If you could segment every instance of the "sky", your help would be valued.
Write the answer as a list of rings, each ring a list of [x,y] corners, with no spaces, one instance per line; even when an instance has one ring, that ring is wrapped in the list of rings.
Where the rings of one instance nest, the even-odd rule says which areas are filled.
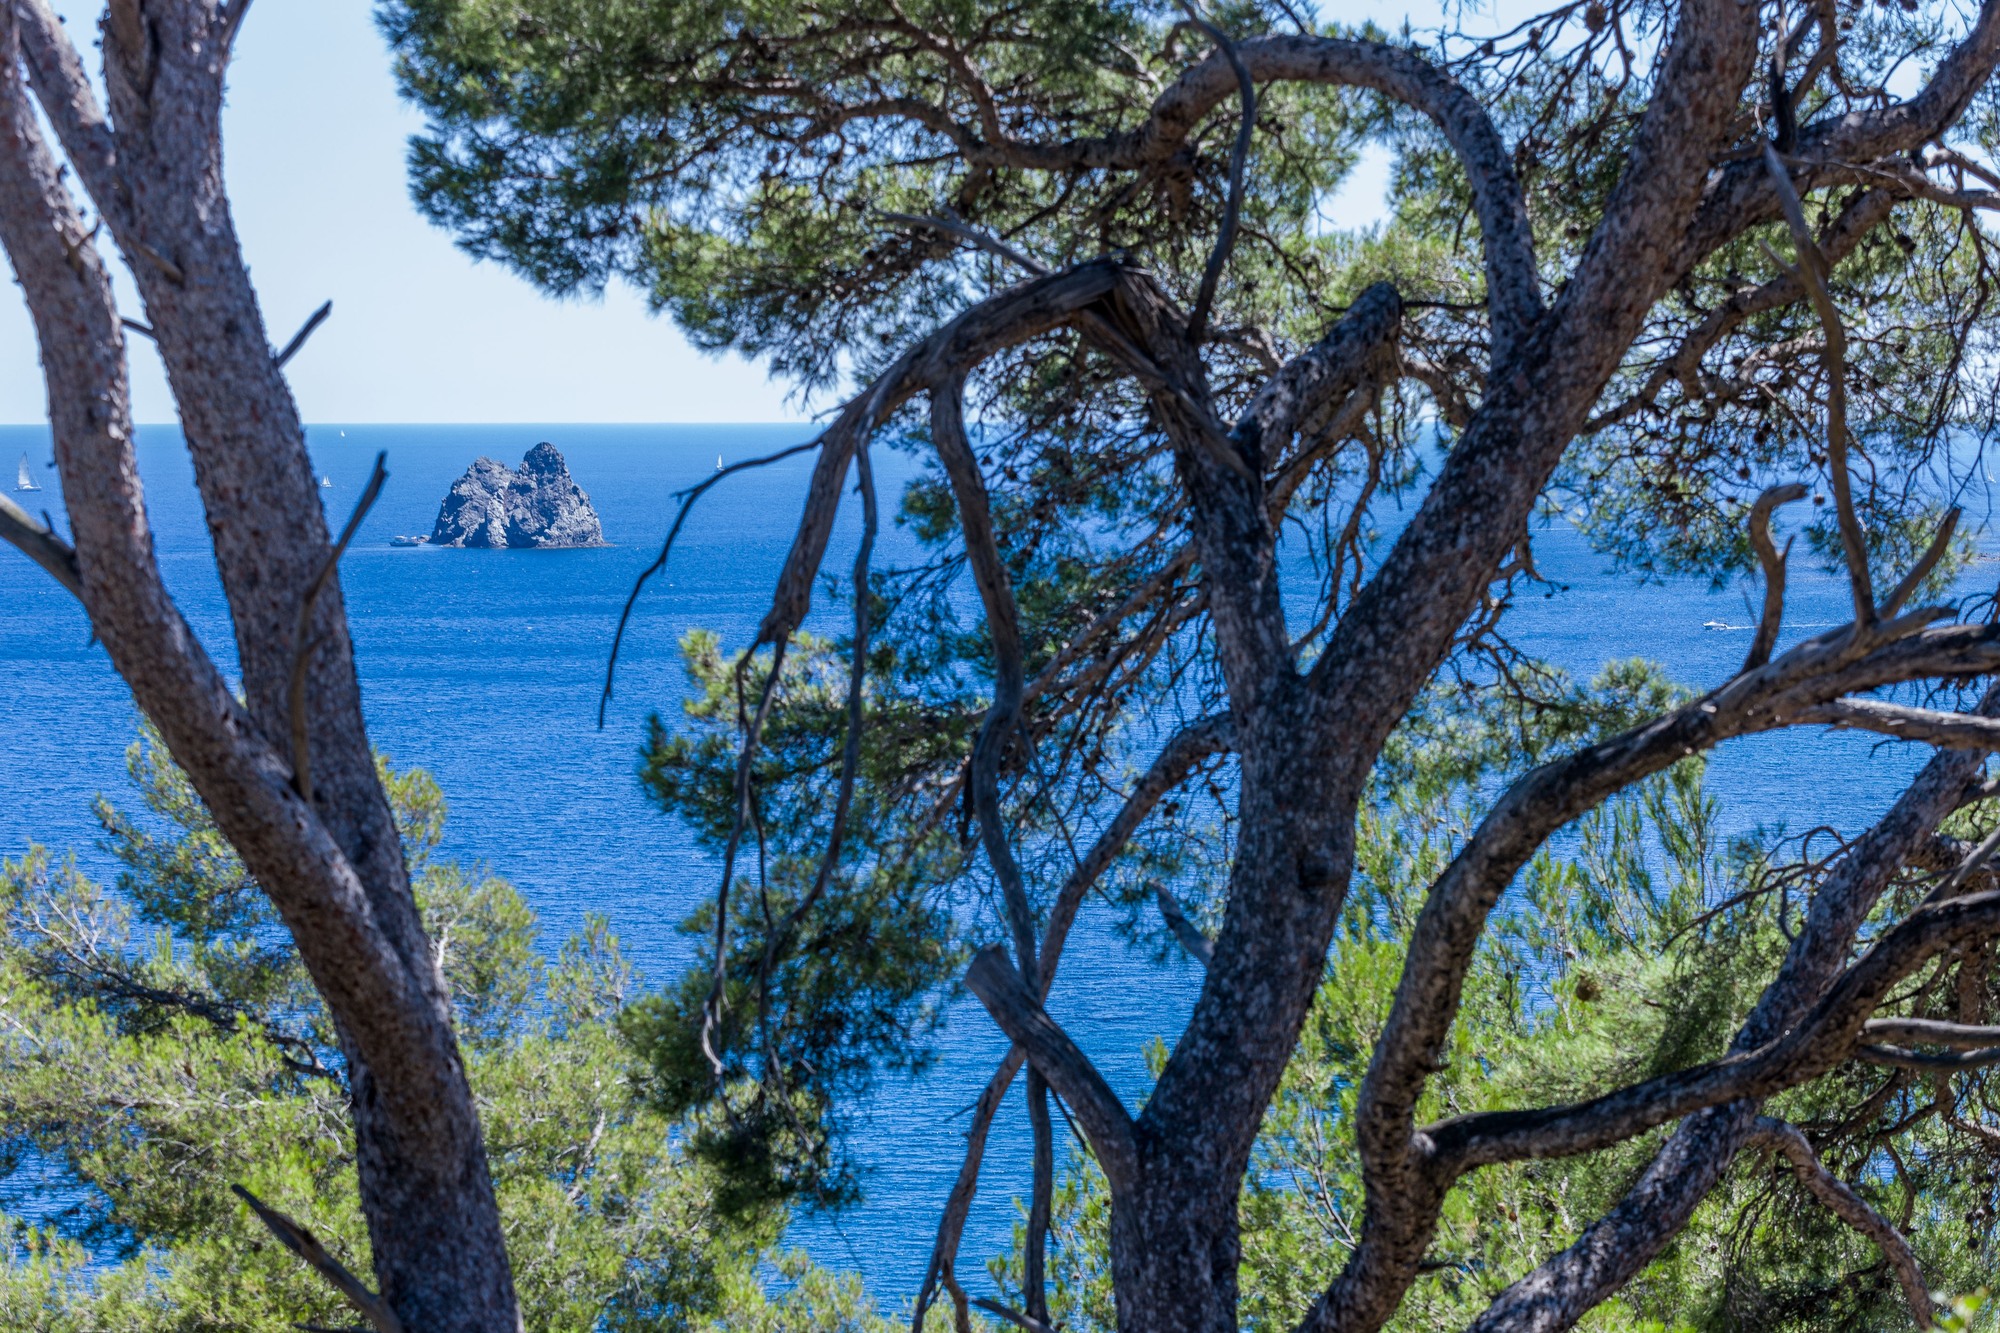
[[[404,176],[404,144],[422,122],[395,94],[388,53],[363,0],[263,0],[251,9],[239,36],[224,120],[225,164],[234,214],[273,344],[281,347],[321,301],[333,300],[333,314],[287,368],[304,418],[310,422],[771,422],[803,419],[808,409],[753,361],[698,352],[629,287],[614,287],[600,300],[551,301],[496,264],[475,262],[414,211]],[[0,293],[0,423],[41,423],[47,416],[32,327],[16,289]],[[142,338],[130,341],[136,421],[169,422],[175,414],[156,355]],[[1325,213],[1352,227],[1379,214],[1387,162],[1375,156],[1365,162]],[[92,67],[97,2],[58,0]],[[125,313],[138,317],[139,303],[118,263]]]

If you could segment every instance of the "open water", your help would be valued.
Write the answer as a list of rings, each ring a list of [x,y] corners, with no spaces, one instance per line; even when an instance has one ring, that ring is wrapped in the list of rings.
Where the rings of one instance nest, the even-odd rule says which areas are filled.
[[[685,686],[676,643],[687,628],[708,627],[740,647],[759,620],[800,510],[811,455],[732,477],[707,495],[683,531],[668,571],[640,600],[604,731],[594,725],[598,691],[618,607],[670,524],[677,492],[730,463],[808,438],[809,426],[314,426],[309,434],[332,525],[345,520],[379,450],[389,451],[390,483],[341,566],[373,741],[399,765],[430,769],[451,804],[445,851],[513,880],[538,910],[551,949],[593,912],[604,914],[652,983],[671,982],[692,952],[674,927],[714,884],[715,868],[682,831],[643,799],[633,774],[645,715],[676,717]],[[67,595],[17,553],[0,547],[0,855],[17,856],[31,840],[76,853],[86,871],[110,872],[88,809],[94,794],[127,797],[123,757],[137,725],[130,697]],[[901,1306],[921,1282],[938,1209],[960,1162],[965,1113],[1004,1047],[982,1011],[966,1000],[954,1012],[939,1065],[921,1081],[882,1088],[860,1136],[870,1171],[865,1202],[837,1218],[802,1218],[791,1234],[824,1264],[860,1270],[887,1307]],[[1643,655],[1695,687],[1721,681],[1741,659],[1749,634],[1703,627],[1749,621],[1741,591],[1688,582],[1640,585],[1559,525],[1536,536],[1537,565],[1561,590],[1523,602],[1508,623],[1518,644],[1584,676],[1610,660]],[[1792,733],[1736,741],[1715,758],[1709,777],[1731,831],[1763,825],[1864,827],[1928,753],[1859,736]],[[555,442],[601,514],[609,548],[570,552],[464,551],[390,547],[391,534],[428,532],[445,489],[481,453],[512,464],[541,439]],[[1199,978],[1183,963],[1155,967],[1086,911],[1050,1004],[1128,1099],[1144,1092],[1146,1044],[1179,1031]],[[187,457],[175,427],[144,428],[140,458],[165,577],[192,624],[227,670],[234,654]],[[960,1264],[967,1277],[1006,1243],[1026,1181],[1025,1118],[1013,1097],[998,1123]],[[1845,583],[1796,570],[1787,640],[1844,619]],[[61,512],[45,429],[0,427],[0,459],[8,474],[25,451],[47,491],[14,498]],[[876,455],[886,512],[913,463],[885,449]],[[913,542],[885,522],[877,563],[912,553]],[[846,572],[859,522],[843,527],[825,568]],[[1993,566],[1979,562],[1966,586],[1992,582]]]

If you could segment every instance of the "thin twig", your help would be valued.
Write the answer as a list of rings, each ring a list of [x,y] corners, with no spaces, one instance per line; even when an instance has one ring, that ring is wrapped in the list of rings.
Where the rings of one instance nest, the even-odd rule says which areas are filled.
[[[135,237],[129,240],[130,247],[158,268],[166,278],[177,286],[184,285],[186,280],[185,273],[177,264],[146,242]]]
[[[740,471],[772,464],[819,446],[822,438],[815,438],[768,455],[726,466],[697,485],[675,493],[681,504],[658,556],[636,579],[621,611],[607,663],[598,712],[597,725],[599,730],[604,729],[607,708],[612,696],[614,675],[624,636],[637,600],[645,585],[665,568],[677,535],[694,504],[710,487]]]
[[[728,967],[729,904],[735,865],[743,833],[752,818],[752,772],[761,734],[777,692],[790,639],[789,633],[775,643],[771,666],[760,693],[757,707],[745,730],[745,737],[739,753],[736,781],[737,810],[724,854],[722,875],[717,894],[714,938],[715,960],[711,990],[704,1004],[700,1037],[702,1049],[719,1081],[725,1070],[714,1040],[725,1004]],[[747,654],[738,665],[739,717],[742,673],[753,663],[753,657]]]
[[[370,1324],[378,1333],[403,1333],[403,1326],[394,1311],[327,1251],[310,1231],[285,1214],[269,1207],[241,1184],[232,1184],[231,1190],[246,1203],[281,1243],[329,1281]]]
[[[274,358],[274,367],[282,369],[302,347],[309,337],[330,315],[334,303],[329,299],[313,312],[294,336]],[[239,10],[248,5],[248,0],[239,0]]]
[[[120,316],[120,323],[124,328],[157,343],[158,339],[156,332],[152,327],[140,321]]]
[[[871,625],[870,582],[872,552],[878,528],[877,496],[866,437],[856,444],[857,479],[863,506],[863,533],[854,564],[854,633],[850,664],[846,733],[838,791],[831,827],[814,885],[769,934],[760,970],[760,995],[768,983],[768,978],[776,957],[803,919],[829,887],[838,865],[855,789],[860,758]]]
[[[1050,269],[1001,239],[952,217],[908,214],[877,209],[877,215],[885,220],[910,226],[934,230],[963,239],[980,248],[1004,258],[1036,276],[1045,276]]]
[[[1879,613],[1884,620],[1893,617],[1913,594],[1946,553],[1962,512],[1956,505],[1948,511],[1929,547],[1882,604]]]
[[[244,19],[251,4],[251,0],[236,0],[228,15],[222,39],[222,48],[226,56],[233,53],[233,47]]]
[[[1799,254],[1797,272],[1824,329],[1825,341],[1822,358],[1827,378],[1827,435],[1829,475],[1834,496],[1837,521],[1846,557],[1857,631],[1865,633],[1876,619],[1865,537],[1854,509],[1848,463],[1848,443],[1845,379],[1846,333],[1827,288],[1828,264],[1811,233],[1801,203],[1775,147],[1766,141],[1763,148],[1765,161]]]
[[[1234,71],[1239,85],[1240,122],[1229,165],[1228,193],[1221,227],[1207,262],[1187,326],[1187,335],[1191,344],[1199,344],[1204,334],[1224,267],[1234,246],[1239,227],[1248,155],[1255,127],[1257,99],[1254,81],[1234,42],[1219,27],[1202,17],[1192,0],[1180,0],[1191,20],[1211,37]]]
[[[1013,1309],[991,1298],[971,1298],[970,1304],[998,1316],[1030,1333],[1053,1333],[1060,1327]]]
[[[368,483],[337,540],[301,600],[294,637],[288,694],[295,786],[302,799],[312,801],[309,761],[309,742],[305,690],[306,672],[314,641],[308,639],[310,621],[316,600],[362,521],[380,494],[386,479],[386,451],[379,452]]]

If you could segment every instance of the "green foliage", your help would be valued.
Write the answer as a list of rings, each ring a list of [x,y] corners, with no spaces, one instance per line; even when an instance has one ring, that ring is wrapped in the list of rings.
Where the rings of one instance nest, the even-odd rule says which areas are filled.
[[[1109,248],[1157,247],[1168,269],[1197,274],[1207,248],[1199,233],[1218,213],[1227,142],[1204,141],[1191,164],[1135,191],[1112,179],[1084,184],[957,158],[948,124],[971,113],[950,50],[978,69],[993,121],[1015,138],[1059,141],[1125,127],[1189,56],[1178,8],[1150,0],[1040,0],[1002,16],[965,0],[722,3],[718,0],[540,0],[530,5],[469,0],[413,0],[380,9],[404,93],[427,112],[428,128],[412,142],[409,164],[417,203],[473,253],[507,263],[550,290],[572,291],[624,276],[645,290],[701,344],[768,356],[782,373],[816,385],[924,330],[992,275],[989,261],[953,258],[956,244],[927,231],[886,226],[878,212],[936,213],[940,201],[1062,263]],[[1347,98],[1322,92],[1277,90],[1266,99],[1249,222],[1275,237],[1296,234],[1353,162]],[[1246,267],[1280,285],[1297,246],[1245,255]]]
[[[1698,759],[1690,759],[1578,821],[1525,871],[1499,910],[1466,983],[1466,999],[1417,1115],[1420,1123],[1477,1111],[1571,1102],[1721,1054],[1786,948],[1786,894],[1809,884],[1813,850],[1764,832],[1724,845]],[[1426,709],[1399,736],[1362,820],[1356,885],[1294,1058],[1262,1128],[1242,1199],[1241,1321],[1247,1330],[1288,1330],[1340,1270],[1357,1240],[1362,1190],[1351,1125],[1359,1089],[1402,969],[1404,943],[1424,890],[1482,811],[1493,777],[1559,737],[1578,744],[1658,706],[1666,685],[1637,664],[1619,664],[1568,696],[1577,706],[1522,729],[1520,718],[1447,708],[1451,725],[1425,728]],[[1812,1201],[1781,1161],[1746,1153],[1683,1234],[1621,1294],[1579,1325],[1596,1333],[1717,1333],[1744,1328],[1819,1333],[1907,1326],[1901,1292],[1877,1251]],[[1890,1218],[1906,1217],[1926,1277],[1946,1291],[1978,1287],[1999,1237],[1993,1202],[2000,1159],[1988,1137],[1941,1119],[1926,1080],[1851,1065],[1776,1100],[1769,1110],[1807,1128],[1827,1165]],[[1596,1154],[1481,1169],[1452,1190],[1424,1268],[1388,1328],[1411,1331],[1464,1326],[1501,1291],[1617,1202],[1665,1130]],[[1079,1148],[1058,1178],[1051,1235],[1051,1315],[1073,1330],[1114,1329],[1109,1253],[1109,1198],[1102,1175]],[[1023,1229],[1012,1251],[989,1265],[1004,1295],[1018,1300]],[[1942,1327],[1985,1327],[1974,1300],[1959,1302]],[[1960,1093],[1967,1100],[1988,1096],[1982,1083]]]
[[[1223,98],[1166,162],[1117,169],[1067,161],[1065,144],[1131,130],[1209,45],[1166,0],[802,0],[387,0],[378,10],[405,94],[427,118],[409,159],[418,204],[465,247],[559,293],[630,281],[702,346],[758,356],[812,394],[866,379],[946,319],[1019,277],[1002,259],[884,213],[950,215],[1054,266],[1115,253],[1189,301],[1216,236],[1237,104]],[[695,969],[623,1016],[652,1113],[682,1118],[724,1213],[853,1198],[847,1114],[884,1074],[919,1071],[967,946],[1004,936],[963,788],[966,761],[992,689],[992,644],[965,582],[956,504],[913,407],[892,443],[925,461],[895,512],[924,555],[832,594],[867,601],[875,630],[865,661],[842,639],[792,642],[742,791],[736,759],[773,664],[691,635],[688,716],[648,727],[640,777],[658,804],[719,852],[744,824],[733,878],[685,926],[701,944]],[[1470,183],[1435,123],[1382,97],[1272,82],[1261,89],[1242,218],[1196,384],[1226,421],[1279,361],[1318,339],[1369,282],[1391,280],[1406,300],[1398,351],[1407,374],[1337,432],[1316,418],[1266,464],[1286,485],[1283,593],[1303,657],[1354,602],[1382,541],[1482,399],[1487,375],[1485,281]],[[1188,502],[1142,385],[1074,330],[1054,330],[969,369],[970,432],[1015,597],[1033,700],[1001,767],[1004,811],[1037,913],[1177,725],[1226,708],[1198,570],[1183,562]],[[1766,837],[1728,848],[1691,762],[1579,821],[1526,869],[1487,936],[1426,1115],[1576,1096],[1718,1053],[1786,943],[1790,912],[1821,869],[1813,848]],[[1512,599],[1537,584],[1532,527],[1378,765],[1327,983],[1269,1124],[1245,1203],[1245,1320],[1287,1326],[1345,1254],[1359,1189],[1344,1126],[1423,894],[1505,782],[1529,765],[1651,716],[1678,697],[1652,670],[1626,663],[1584,688],[1524,657],[1505,638]],[[1794,301],[1715,328],[1719,312],[1777,274],[1790,237],[1774,222],[1718,246],[1649,316],[1542,499],[1631,571],[1729,581],[1753,565],[1743,513],[1768,484],[1824,477],[1827,381],[1811,309]],[[1907,198],[1834,267],[1832,295],[1849,322],[1848,398],[1862,515],[1880,588],[1909,566],[1992,426],[1989,235],[1949,206]],[[1568,5],[1491,42],[1460,32],[1368,34],[1436,57],[1490,111],[1521,178],[1546,287],[1559,292],[1618,186],[1671,8]],[[1879,1263],[1760,1163],[1748,1163],[1598,1328],[1865,1327],[1894,1311]],[[1569,1238],[1628,1178],[1647,1141],[1586,1159],[1485,1171],[1463,1183],[1400,1327],[1461,1324],[1499,1284]],[[1985,1243],[1994,1213],[1983,1147],[1923,1107],[1914,1079],[1881,1090],[1850,1070],[1783,1100],[1872,1198],[1893,1179]],[[1157,962],[1177,957],[1149,886],[1169,883],[1199,925],[1223,918],[1235,832],[1230,770],[1204,765],[1151,814],[1097,885]],[[1873,104],[1859,91],[1936,60],[1959,22],[1937,9],[1838,3],[1839,80],[1807,89],[1803,120]],[[1064,1318],[1109,1327],[1102,1184],[1082,1164],[1062,1192],[1057,1282]],[[1392,154],[1388,218],[1365,231],[1325,213],[1363,146]],[[850,671],[866,673],[855,805],[831,854]],[[1235,38],[1293,30],[1290,5],[1244,0],[1209,9]],[[1975,1245],[1954,1240],[1924,1258],[1954,1291],[1976,1286]],[[1985,92],[1944,146],[1992,147],[2000,110]],[[1784,515],[1803,553],[1837,553],[1822,504]],[[1808,218],[1822,232],[1861,195],[1845,184],[1808,195]],[[1087,627],[1145,591],[1117,627],[1072,654]],[[1762,125],[1761,89],[1750,88],[1738,122]]]
[[[0,1267],[0,1327],[56,1333],[183,1333],[350,1325],[354,1317],[325,1283],[282,1248],[228,1190],[239,1183],[307,1226],[354,1271],[369,1271],[339,1050],[285,935],[180,773],[148,733],[129,756],[143,814],[98,801],[107,847],[125,867],[110,891],[38,848],[0,868],[0,1173],[11,1206],[43,1217],[37,1228],[13,1221]],[[719,1212],[712,1175],[677,1148],[677,1127],[637,1096],[617,1024],[637,981],[603,922],[595,919],[544,962],[534,913],[510,885],[435,859],[446,808],[429,777],[384,769],[426,925],[450,988],[528,1328],[598,1331],[738,1327],[876,1329],[879,1324],[861,1292],[780,1254],[786,1291],[767,1296],[764,1271],[783,1222],[775,1210]]]
[[[645,1090],[660,1112],[677,1118],[695,1111],[689,1151],[720,1169],[719,1205],[731,1213],[793,1198],[834,1206],[855,1198],[857,1185],[841,1145],[846,1113],[882,1070],[909,1074],[925,1067],[941,1012],[939,996],[954,980],[964,955],[951,914],[923,890],[959,865],[954,851],[937,835],[911,837],[896,861],[882,853],[903,830],[894,809],[877,809],[886,759],[964,753],[965,719],[942,725],[917,702],[875,694],[860,763],[866,780],[839,857],[821,888],[825,830],[835,800],[845,717],[845,674],[827,646],[807,638],[787,655],[785,705],[774,712],[756,763],[758,871],[731,884],[727,973],[719,1021],[703,1047],[704,1011],[714,984],[713,952],[672,991],[647,996],[626,1012],[622,1029],[648,1066]],[[739,686],[753,700],[770,669],[767,662],[724,661],[711,635],[696,633],[685,644],[695,689],[686,711],[701,731],[675,735],[655,716],[643,755],[641,780],[666,812],[683,816],[712,848],[725,844],[737,810],[734,732]],[[712,941],[717,907],[711,901],[684,923],[687,933]]]

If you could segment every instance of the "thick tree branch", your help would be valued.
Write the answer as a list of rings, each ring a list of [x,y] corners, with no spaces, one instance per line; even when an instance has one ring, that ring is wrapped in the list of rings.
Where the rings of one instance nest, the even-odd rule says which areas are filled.
[[[74,165],[100,209],[125,209],[124,193],[113,174],[117,151],[113,134],[77,52],[58,16],[45,0],[6,0],[19,26],[18,57],[30,72],[32,89],[70,162]]]
[[[781,572],[770,607],[759,626],[755,643],[771,643],[791,634],[802,624],[839,506],[841,487],[857,438],[872,431],[906,400],[968,370],[994,352],[1060,326],[1113,289],[1121,273],[1114,261],[1100,260],[1024,282],[978,303],[909,350],[868,387],[851,399],[817,442],[820,453],[797,532]]]
[[[294,401],[275,366],[226,203],[219,131],[225,64],[215,7],[193,0],[115,2],[102,34],[108,114],[98,112],[68,39],[41,0],[7,0],[0,50],[0,234],[34,315],[85,607],[114,665],[289,930],[340,1034],[355,1123],[359,1187],[383,1300],[407,1324],[445,1332],[511,1326],[517,1311],[477,1116],[452,1033],[450,1000],[412,898],[401,842],[369,748],[338,583],[323,588],[313,613],[320,649],[310,665],[315,801],[307,804],[292,787],[292,765],[267,739],[285,736],[297,608],[329,550],[326,522]],[[123,333],[103,263],[46,147],[19,76],[23,63],[77,174],[128,257],[183,422],[236,641],[242,697],[224,680],[163,591],[133,452]]]
[[[1386,367],[1401,331],[1402,301],[1392,283],[1380,282],[1367,287],[1322,339],[1284,365],[1258,391],[1230,434],[1233,445],[1246,458],[1262,460],[1267,467],[1277,462],[1287,441],[1312,417],[1347,398]]]
[[[324,1248],[312,1232],[285,1214],[266,1205],[244,1186],[237,1184],[231,1187],[280,1242],[328,1281],[380,1333],[403,1333],[403,1325],[392,1309]]]
[[[1803,710],[1795,719],[1802,724],[1821,723],[1833,728],[1868,730],[1900,739],[1925,742],[1943,748],[1986,752],[2000,747],[2000,719],[1895,704],[1871,699],[1842,699]]]
[[[30,516],[10,499],[0,495],[0,538],[13,545],[46,571],[62,586],[82,602],[83,594],[75,550],[46,524]]]
[[[329,551],[318,575],[308,587],[300,602],[293,642],[293,661],[289,678],[288,708],[295,785],[303,800],[313,801],[309,756],[310,728],[307,707],[307,674],[314,643],[309,635],[314,605],[368,511],[372,508],[387,480],[386,451],[378,452],[370,478],[333,547]]]
[[[975,746],[969,780],[983,845],[1000,886],[1014,940],[1017,965],[1031,987],[1036,984],[1038,950],[1032,909],[1011,844],[999,788],[1000,757],[1014,737],[1021,713],[1024,673],[1018,614],[1009,574],[999,553],[985,484],[964,429],[962,374],[952,374],[931,392],[931,436],[954,492],[969,565],[985,611],[988,634],[994,646],[995,670],[994,696]]]
[[[1682,1122],[1619,1203],[1587,1228],[1576,1242],[1509,1287],[1473,1325],[1477,1333],[1564,1329],[1645,1266],[1686,1223],[1753,1131],[1759,1103],[1745,1100],[1699,1112]],[[1980,755],[1948,751],[1933,758],[1885,816],[1849,848],[1814,895],[1805,921],[1775,977],[1738,1033],[1732,1049],[1739,1054],[1767,1045],[1801,1020],[1846,964],[1858,931],[1898,869],[1928,841],[1982,767]],[[1977,710],[1988,717],[2000,710],[2000,689],[1989,689]]]
[[[1746,1100],[1757,1101],[1815,1078],[1855,1055],[1863,1023],[1895,986],[1925,963],[1955,947],[1989,939],[2000,932],[2000,889],[1926,904],[1883,935],[1837,980],[1795,1027],[1762,1046],[1621,1089],[1581,1103],[1528,1111],[1481,1112],[1441,1122],[1421,1132],[1439,1162],[1454,1172],[1503,1161],[1575,1155],[1629,1139],[1650,1128],[1701,1109]]]
[[[1433,120],[1454,149],[1471,185],[1483,242],[1496,360],[1506,356],[1542,311],[1541,294],[1525,203],[1510,157],[1479,100],[1417,52],[1383,43],[1291,34],[1271,34],[1239,43],[1236,51],[1255,83],[1290,82],[1367,88],[1406,104]],[[1010,146],[1003,154],[1014,165],[1051,170],[1077,169],[1128,170],[1166,162],[1205,116],[1240,87],[1227,53],[1219,50],[1185,72],[1159,96],[1145,122],[1130,130],[1101,138],[1073,140],[1063,144]]]
[[[1939,64],[1926,86],[1910,99],[1884,108],[1847,112],[1802,126],[1792,163],[1803,170],[1796,183],[1803,192],[1816,188],[1822,176],[1831,178],[1846,164],[1875,162],[1910,153],[1943,134],[1957,120],[1990,77],[2000,56],[2000,0],[1984,0],[1968,33]],[[1700,209],[1679,243],[1673,262],[1677,272],[1688,272],[1704,257],[1756,225],[1780,220],[1783,210],[1761,155],[1743,157],[1720,168],[1706,190]]]
[[[1147,814],[1202,761],[1228,750],[1235,743],[1233,719],[1225,714],[1194,723],[1172,736],[1098,838],[1081,857],[1054,897],[1041,947],[1040,998],[1047,999],[1067,937],[1086,894],[1118,858]],[[919,1292],[911,1333],[921,1333],[923,1316],[939,1282],[950,1275],[974,1194],[992,1119],[1027,1055],[1016,1043],[975,1102],[964,1159],[942,1214],[925,1285]]]
[[[1765,283],[1736,292],[1704,316],[1665,360],[1658,363],[1635,393],[1592,418],[1583,428],[1586,434],[1600,430],[1654,405],[1669,383],[1679,382],[1690,400],[1703,396],[1700,370],[1703,359],[1722,339],[1757,315],[1786,307],[1807,298],[1805,286],[1797,274],[1786,270]],[[1847,203],[1816,241],[1829,264],[1834,266],[1854,252],[1873,229],[1890,217],[1898,196],[1887,189],[1874,188]]]
[[[2000,1063],[2000,1045],[1941,1054],[1922,1053],[1888,1045],[1864,1044],[1855,1047],[1854,1058],[1863,1063],[1928,1072],[1981,1068]]]
[[[1440,1058],[1474,951],[1498,897],[1550,834],[1621,788],[1726,738],[1807,721],[1810,708],[1840,694],[1839,681],[1914,668],[1918,678],[1944,662],[1933,654],[1943,632],[1968,648],[1988,631],[1968,625],[1908,632],[1905,638],[1873,651],[1857,648],[1845,627],[1799,644],[1775,660],[1648,724],[1526,774],[1504,793],[1433,887],[1415,924],[1396,996],[1362,1086],[1355,1126],[1368,1195],[1361,1245],[1341,1281],[1387,1290],[1416,1271],[1442,1201],[1443,1181],[1432,1165],[1442,1149],[1412,1126],[1417,1099]],[[2000,641],[1972,650],[1948,674],[1974,674],[1988,669]],[[1338,1283],[1323,1303],[1347,1299]]]

